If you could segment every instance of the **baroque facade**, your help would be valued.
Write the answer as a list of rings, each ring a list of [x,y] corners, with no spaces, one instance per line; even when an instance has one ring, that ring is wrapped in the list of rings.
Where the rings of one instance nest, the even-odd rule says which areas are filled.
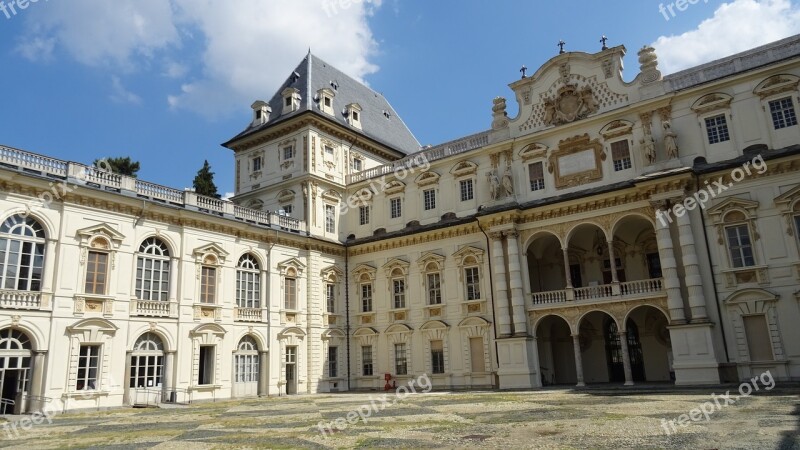
[[[422,148],[386,99],[309,53],[272,99],[253,103],[251,124],[224,145],[234,153],[235,196],[231,201],[215,199],[12,148],[0,147],[0,413],[49,407],[64,410],[265,395],[383,389],[386,373],[399,385],[427,373],[437,388],[531,388],[554,384],[666,382],[685,386],[747,379],[769,369],[778,380],[800,380],[800,281],[800,127],[797,122],[800,40],[798,36],[667,76],[660,73],[654,48],[639,51],[640,73],[629,83],[622,78],[623,46],[593,54],[572,52],[556,56],[531,75],[509,84],[519,105],[517,117],[508,117],[505,98],[494,99],[490,130],[437,146]]]

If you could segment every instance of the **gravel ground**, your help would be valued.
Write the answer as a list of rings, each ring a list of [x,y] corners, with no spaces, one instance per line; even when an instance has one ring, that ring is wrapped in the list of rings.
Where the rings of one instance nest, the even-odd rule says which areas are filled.
[[[710,394],[728,391],[737,394],[735,386],[702,389],[620,388],[607,387],[579,390],[563,389],[517,392],[465,392],[417,394],[399,400],[392,392],[382,401],[383,393],[315,395],[198,404],[178,409],[128,409],[59,416],[50,424],[35,425],[32,429],[15,431],[4,428],[0,418],[0,447],[26,449],[91,448],[135,449],[298,448],[466,448],[617,449],[622,448],[683,449],[800,449],[800,386],[784,386],[716,406]],[[705,404],[710,417],[672,429],[668,422]],[[369,416],[365,423],[353,412],[353,424],[345,423],[349,411],[360,411]],[[320,423],[329,424],[324,435],[320,430]]]

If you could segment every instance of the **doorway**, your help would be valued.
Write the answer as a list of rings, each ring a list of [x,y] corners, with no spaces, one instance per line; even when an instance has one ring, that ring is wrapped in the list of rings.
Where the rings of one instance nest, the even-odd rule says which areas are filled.
[[[286,383],[286,395],[293,395],[297,393],[297,346],[287,346],[286,349],[285,377]]]
[[[18,404],[22,399],[22,395],[28,391],[28,383],[32,359],[31,342],[27,335],[21,331],[10,329],[0,330],[0,414],[14,414],[24,410],[24,405]]]

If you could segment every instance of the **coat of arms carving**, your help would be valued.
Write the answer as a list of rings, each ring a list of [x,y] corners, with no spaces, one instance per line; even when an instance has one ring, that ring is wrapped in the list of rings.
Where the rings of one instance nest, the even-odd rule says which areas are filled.
[[[555,126],[573,122],[577,120],[581,120],[598,111],[598,105],[591,88],[587,86],[579,90],[577,85],[566,85],[560,89],[554,98],[545,99],[544,104],[545,113],[544,120],[544,124]]]

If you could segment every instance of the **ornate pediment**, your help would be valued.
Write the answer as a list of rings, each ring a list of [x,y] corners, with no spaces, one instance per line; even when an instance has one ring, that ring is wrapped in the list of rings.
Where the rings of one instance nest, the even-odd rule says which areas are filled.
[[[338,203],[341,199],[342,198],[340,194],[336,191],[334,190],[328,190],[322,194],[323,199],[334,203]]]
[[[418,186],[424,186],[438,183],[439,179],[440,179],[440,175],[435,172],[427,171],[418,176],[415,181]]]
[[[600,134],[607,140],[612,139],[623,136],[631,135],[635,123],[625,120],[616,120],[606,125],[600,130]]]
[[[755,94],[763,98],[784,92],[797,91],[800,83],[800,77],[794,75],[784,74],[780,74],[768,78],[760,83],[754,90],[754,94]]]
[[[465,246],[457,251],[452,255],[456,262],[460,266],[465,266],[465,261],[469,258],[473,259],[477,264],[482,264],[483,260],[484,250],[476,247],[470,246]]]
[[[775,198],[774,202],[785,218],[787,229],[787,234],[793,237],[795,233],[793,221],[794,216],[800,213],[800,184],[781,195]]]
[[[695,113],[700,114],[717,110],[729,109],[733,98],[731,95],[720,93],[712,93],[704,96],[699,99],[693,104],[691,108]]]
[[[286,189],[287,190],[282,190],[277,196],[277,200],[282,203],[287,203],[293,201],[296,195],[294,191]],[[263,206],[263,201],[262,204]]]
[[[287,275],[290,271],[294,271],[296,276],[302,275],[302,273],[307,266],[297,258],[291,258],[278,264],[277,266],[282,276],[283,275]]]
[[[760,202],[733,197],[727,199],[720,203],[708,209],[707,214],[713,218],[718,219],[724,219],[725,215],[731,211],[737,210],[740,211],[748,217],[757,210]]]
[[[580,89],[574,84],[567,84],[559,89],[555,97],[547,98],[544,101],[544,106],[545,112],[544,121],[545,125],[551,125],[556,126],[574,122],[585,118],[598,111],[599,107],[592,90],[588,85]]]
[[[401,259],[397,258],[392,258],[382,267],[386,273],[387,277],[391,277],[393,272],[398,269],[402,271],[403,275],[407,275],[410,267],[410,263]]]
[[[77,235],[83,242],[87,242],[99,236],[105,237],[117,248],[125,237],[125,236],[117,231],[108,224],[103,223],[93,226],[84,228],[77,230]]]
[[[331,265],[321,270],[320,274],[323,280],[330,281],[334,282],[339,280],[343,277],[344,273],[339,267],[335,265]]]
[[[416,261],[420,269],[420,272],[425,272],[427,267],[430,263],[434,263],[440,271],[444,266],[445,257],[436,253],[432,252],[426,252]]]
[[[474,174],[478,171],[478,165],[470,161],[461,161],[454,166],[450,171],[450,173],[457,177]]]
[[[376,277],[377,269],[376,267],[365,264],[359,264],[354,268],[352,272],[353,276],[356,281],[374,281]]]
[[[538,158],[542,158],[546,157],[548,151],[548,147],[541,143],[533,143],[525,146],[519,153],[519,155],[523,161]]]
[[[229,254],[219,245],[215,243],[211,243],[194,249],[193,254],[199,263],[211,265],[221,265],[222,263]]]
[[[400,193],[405,191],[406,185],[404,182],[398,180],[394,180],[387,183],[384,188],[384,192],[387,194],[393,194]]]

